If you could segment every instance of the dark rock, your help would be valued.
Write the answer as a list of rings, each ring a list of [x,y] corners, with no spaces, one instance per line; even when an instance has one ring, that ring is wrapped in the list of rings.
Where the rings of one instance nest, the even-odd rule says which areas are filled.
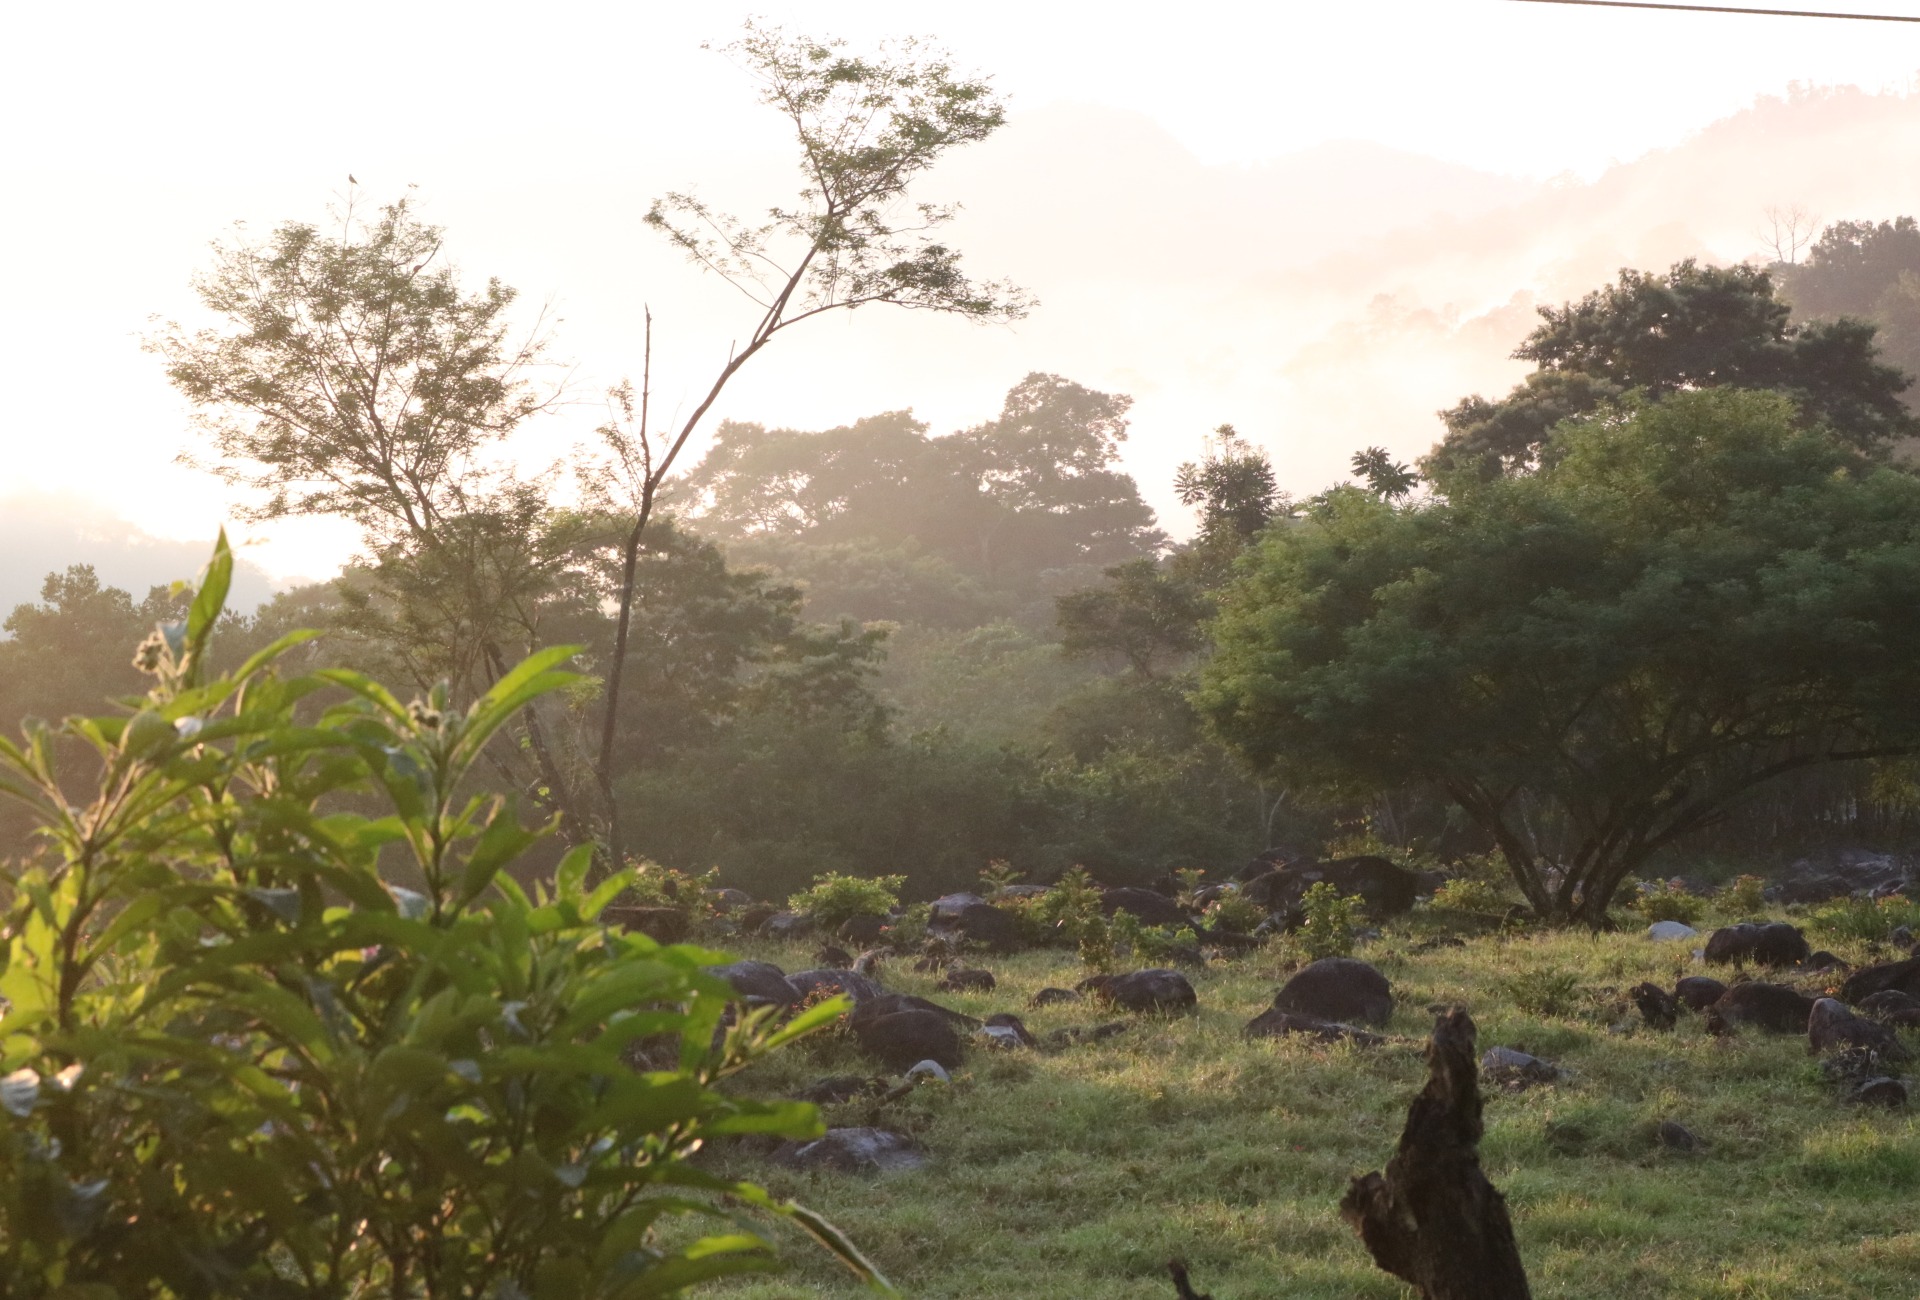
[[[1705,1148],[1706,1143],[1683,1125],[1671,1119],[1665,1119],[1656,1128],[1656,1136],[1661,1145],[1672,1150],[1687,1153],[1697,1152]]]
[[[821,967],[841,969],[851,969],[854,958],[843,949],[829,945],[824,945],[813,953],[813,960]]]
[[[789,983],[799,990],[804,1000],[817,1001],[843,993],[857,1004],[879,995],[881,991],[871,980],[850,970],[821,968],[797,972],[787,977]]]
[[[963,911],[968,907],[986,905],[986,900],[974,892],[960,892],[939,897],[930,905],[929,925],[937,926],[957,921]]]
[[[1851,1048],[1830,1053],[1820,1059],[1820,1072],[1829,1080],[1850,1089],[1867,1079],[1881,1075],[1883,1071],[1876,1053],[1869,1049]]]
[[[1783,967],[1803,963],[1810,955],[1810,949],[1804,936],[1798,928],[1783,922],[1759,924],[1744,922],[1717,930],[1709,937],[1705,950],[1705,959],[1710,963],[1756,964],[1771,967]]]
[[[1049,1047],[1058,1048],[1083,1043],[1096,1043],[1104,1041],[1125,1032],[1131,1028],[1130,1022],[1116,1021],[1092,1027],[1072,1027],[1054,1031],[1048,1035],[1046,1042]]]
[[[850,918],[841,925],[837,932],[838,937],[859,947],[869,947],[880,940],[888,925],[888,918],[870,914],[862,914]]]
[[[1910,926],[1902,925],[1891,931],[1888,937],[1888,942],[1894,947],[1906,950],[1914,949],[1916,941]]]
[[[981,1032],[985,1034],[998,1046],[1017,1046],[1031,1048],[1038,1047],[1037,1041],[1018,1016],[1008,1013],[996,1013],[987,1017]]]
[[[1517,1091],[1535,1085],[1556,1082],[1562,1075],[1560,1068],[1545,1060],[1509,1047],[1495,1046],[1487,1050],[1480,1059],[1480,1069],[1487,1080],[1509,1091]]]
[[[1081,982],[1078,988],[1101,1002],[1138,1014],[1161,1013],[1193,1013],[1197,1011],[1197,996],[1191,984],[1184,975],[1171,969],[1154,968],[1117,975],[1097,975]]]
[[[1377,919],[1409,912],[1418,898],[1423,883],[1421,876],[1375,856],[1368,855],[1317,863],[1299,863],[1274,870],[1244,884],[1242,894],[1273,912],[1288,912],[1297,908],[1308,889],[1321,882],[1331,883],[1342,895],[1360,895],[1369,914]]]
[[[1721,981],[1706,976],[1687,976],[1677,981],[1673,994],[1677,1001],[1695,1011],[1703,1011],[1718,1001],[1727,992],[1727,986]]]
[[[688,912],[676,907],[648,906],[613,906],[605,909],[601,915],[608,923],[618,925],[628,933],[641,933],[663,945],[677,944],[686,941],[691,932],[691,918]]]
[[[755,900],[745,891],[728,887],[723,887],[709,892],[708,899],[715,910],[722,912],[737,912],[755,906]]]
[[[1014,884],[1005,886],[998,890],[994,901],[1013,901],[1041,897],[1051,891],[1049,886],[1033,884]]]
[[[887,949],[875,948],[861,952],[847,967],[854,972],[878,983],[880,972],[886,960],[892,955]]]
[[[797,1169],[825,1169],[851,1173],[885,1173],[911,1171],[924,1167],[928,1162],[923,1150],[914,1140],[904,1135],[877,1128],[860,1127],[828,1130],[823,1137],[809,1141],[790,1141],[782,1144],[773,1157],[776,1162]]]
[[[1850,971],[1850,964],[1829,951],[1821,950],[1813,953],[1805,960],[1804,968],[1810,972]]]
[[[954,992],[969,991],[992,991],[998,984],[992,972],[982,969],[957,969],[948,971],[936,987],[942,991]]]
[[[1760,982],[1736,983],[1711,1008],[1727,1026],[1752,1025],[1768,1032],[1785,1033],[1800,1033],[1806,1030],[1814,999],[1784,986]]]
[[[1647,1025],[1655,1029],[1672,1030],[1677,1024],[1679,1004],[1675,997],[1652,983],[1643,983],[1630,990],[1630,995]]]
[[[1297,1035],[1314,1037],[1326,1042],[1350,1041],[1359,1046],[1379,1046],[1388,1041],[1383,1037],[1349,1025],[1270,1007],[1246,1025],[1242,1034],[1247,1037],[1273,1037]]]
[[[1101,908],[1108,917],[1120,910],[1126,910],[1145,925],[1183,927],[1191,924],[1192,918],[1178,902],[1162,894],[1149,890],[1127,887],[1106,889],[1101,896]]]
[[[880,1081],[862,1076],[842,1075],[822,1078],[793,1096],[795,1100],[821,1105],[843,1103],[858,1097],[873,1094],[881,1090]]]
[[[1882,1024],[1855,1016],[1843,1003],[1831,998],[1821,998],[1814,1002],[1807,1023],[1809,1052],[1814,1054],[1857,1049],[1873,1052],[1882,1060],[1896,1062],[1905,1060],[1908,1054],[1899,1042],[1893,1030]]]
[[[1075,990],[1053,987],[1046,987],[1038,991],[1030,1000],[1028,1004],[1029,1008],[1040,1008],[1061,1003],[1078,1002],[1083,1000],[1083,995]]]
[[[907,1009],[875,1017],[854,1019],[849,1022],[861,1049],[894,1070],[904,1070],[922,1060],[932,1060],[947,1068],[957,1068],[964,1055],[963,1042],[953,1023],[937,1011]]]
[[[1849,1095],[1848,1100],[1857,1104],[1896,1108],[1904,1106],[1908,1100],[1908,1088],[1900,1079],[1883,1076],[1863,1080]]]
[[[1860,1010],[1877,1018],[1884,1018],[1910,1012],[1920,1012],[1920,999],[1909,993],[1898,989],[1883,989],[1862,999],[1858,1006]]]
[[[914,995],[898,993],[884,993],[856,1005],[848,1021],[856,1028],[861,1022],[873,1020],[885,1015],[912,1010],[937,1014],[955,1025],[971,1029],[976,1028],[982,1023],[975,1018]]]
[[[1845,878],[1831,873],[1810,870],[1791,876],[1780,883],[1777,892],[1778,901],[1788,904],[1807,904],[1823,902],[1850,895],[1853,889]]]
[[[1909,881],[1905,866],[1890,855],[1854,850],[1843,850],[1829,859],[1819,862],[1803,859],[1794,863],[1783,873],[1778,892],[1781,901],[1789,903],[1811,903],[1854,895],[1871,896],[1886,890],[1900,891]]]
[[[1010,952],[1019,947],[1021,937],[1018,919],[1010,912],[990,904],[978,903],[965,907],[952,920],[942,923],[941,930],[998,952]]]
[[[812,918],[803,914],[791,912],[776,912],[767,918],[759,928],[766,937],[778,940],[790,940],[802,938],[811,933],[815,927]]]
[[[1872,965],[1855,972],[1843,983],[1840,997],[1846,1002],[1857,1005],[1873,994],[1885,990],[1897,990],[1920,998],[1920,956],[1899,961]]]
[[[785,976],[777,965],[760,961],[744,960],[725,965],[706,968],[708,973],[726,981],[742,999],[751,1004],[790,1006],[800,1001],[803,995]]]
[[[1328,957],[1313,962],[1292,976],[1277,994],[1272,1005],[1277,1009],[1304,1014],[1321,1020],[1385,1025],[1392,1015],[1395,1003],[1388,980],[1371,964],[1352,958]]]
[[[770,904],[756,902],[747,905],[741,909],[737,919],[743,931],[750,934],[762,933],[772,917],[779,914],[779,910]]]

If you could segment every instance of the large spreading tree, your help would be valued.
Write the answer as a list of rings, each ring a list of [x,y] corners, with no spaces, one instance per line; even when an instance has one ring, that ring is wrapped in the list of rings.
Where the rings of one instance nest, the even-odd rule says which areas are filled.
[[[1814,765],[1914,753],[1920,731],[1920,479],[1861,455],[1849,439],[1808,421],[1788,395],[1726,388],[1679,392],[1561,425],[1535,472],[1484,479],[1470,468],[1440,479],[1432,499],[1403,505],[1353,488],[1327,493],[1302,524],[1268,533],[1227,594],[1197,702],[1219,734],[1262,771],[1337,792],[1424,785],[1451,798],[1499,849],[1533,909],[1543,917],[1600,925],[1621,881],[1689,832],[1736,813],[1742,796],[1772,778]]]

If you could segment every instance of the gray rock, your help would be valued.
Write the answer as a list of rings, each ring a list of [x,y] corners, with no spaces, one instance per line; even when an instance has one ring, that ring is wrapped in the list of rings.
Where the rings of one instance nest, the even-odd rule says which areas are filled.
[[[1875,1105],[1890,1108],[1897,1108],[1905,1105],[1909,1097],[1908,1088],[1902,1080],[1885,1076],[1866,1079],[1848,1095],[1848,1100],[1856,1104]]]
[[[1890,1062],[1904,1061],[1909,1056],[1890,1027],[1855,1016],[1843,1003],[1831,998],[1821,998],[1814,1002],[1807,1021],[1809,1052],[1813,1054],[1861,1049],[1874,1053],[1878,1059]]]
[[[1040,1008],[1056,1004],[1082,1001],[1084,995],[1074,990],[1054,987],[1040,989],[1029,1001],[1028,1008]]]
[[[1663,1146],[1676,1151],[1690,1153],[1702,1150],[1707,1145],[1705,1141],[1677,1121],[1670,1119],[1662,1120],[1656,1131],[1657,1138]]]
[[[726,981],[742,999],[751,1005],[769,1005],[790,1006],[800,1001],[803,995],[784,975],[780,967],[768,962],[744,960],[729,964],[707,968],[707,973]]]
[[[920,1061],[930,1059],[950,1068],[958,1067],[964,1055],[963,1043],[953,1023],[936,1011],[909,1009],[868,1019],[853,1018],[850,1025],[862,1049],[891,1068],[906,1069]]]
[[[910,1080],[926,1078],[945,1083],[951,1083],[951,1075],[939,1062],[929,1059],[920,1061],[904,1072],[904,1077]]]
[[[1309,1016],[1271,1007],[1247,1024],[1243,1030],[1243,1037],[1307,1036],[1327,1042],[1349,1041],[1359,1046],[1370,1047],[1383,1045],[1387,1040],[1382,1036],[1341,1023],[1322,1020]]]
[[[846,969],[817,968],[794,973],[787,977],[789,983],[800,992],[802,999],[817,1001],[844,993],[857,1004],[879,996],[881,989],[867,977]]]
[[[1482,1055],[1480,1065],[1483,1076],[1489,1081],[1504,1088],[1515,1091],[1538,1084],[1552,1083],[1563,1077],[1561,1069],[1549,1062],[1509,1047],[1494,1046]]]
[[[1330,957],[1314,961],[1291,977],[1278,993],[1272,1004],[1276,1009],[1299,1013],[1324,1021],[1384,1025],[1393,1014],[1394,1000],[1388,980],[1372,964],[1352,958]]]
[[[1098,975],[1082,981],[1080,989],[1102,1002],[1139,1014],[1160,1013],[1193,1013],[1197,1011],[1197,996],[1191,984],[1183,974],[1167,968],[1154,968],[1120,975]]]
[[[1685,923],[1673,920],[1663,920],[1649,924],[1644,936],[1650,940],[1666,941],[1691,939],[1698,936],[1698,931]]]
[[[776,912],[762,923],[760,930],[766,937],[782,940],[790,940],[804,937],[815,929],[814,921],[806,915],[792,912]]]
[[[942,896],[930,905],[929,924],[937,925],[958,920],[962,912],[968,907],[986,905],[986,900],[977,894],[970,892],[961,892]]]
[[[921,1169],[929,1162],[922,1148],[908,1136],[877,1128],[860,1127],[831,1129],[821,1138],[803,1142],[788,1141],[776,1150],[773,1158],[779,1163],[798,1169],[824,1169],[853,1173],[894,1173]]]

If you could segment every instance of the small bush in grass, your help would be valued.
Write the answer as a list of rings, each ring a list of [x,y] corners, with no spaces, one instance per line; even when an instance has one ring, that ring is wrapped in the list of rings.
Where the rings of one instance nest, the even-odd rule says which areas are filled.
[[[709,912],[708,899],[718,887],[718,867],[698,875],[665,866],[646,859],[629,859],[629,868],[633,873],[632,882],[616,901],[620,904],[654,907],[672,907],[680,909],[697,918]]]
[[[1573,1008],[1578,996],[1578,977],[1576,973],[1552,967],[1543,967],[1514,975],[1499,982],[1498,989],[1518,1008],[1529,1013],[1547,1016],[1561,1016]]]
[[[1263,909],[1237,892],[1230,892],[1222,895],[1206,908],[1205,916],[1215,929],[1239,935],[1249,933],[1264,920],[1266,915]]]
[[[1628,905],[1649,922],[1674,921],[1693,926],[1702,919],[1706,910],[1706,901],[1670,882],[1654,882],[1642,887]]]
[[[1197,948],[1198,937],[1190,927],[1146,926],[1132,913],[1122,909],[1117,911],[1108,923],[1108,964],[1123,954],[1130,954],[1139,964],[1158,965],[1173,961]]]
[[[1730,919],[1742,919],[1759,914],[1765,906],[1764,889],[1766,884],[1761,877],[1750,874],[1742,874],[1724,886],[1715,899],[1721,913]]]
[[[1465,877],[1445,881],[1436,891],[1431,902],[1437,907],[1472,913],[1494,915],[1504,912],[1509,905],[1508,895],[1497,885],[1488,881]]]
[[[831,872],[814,877],[810,888],[789,898],[789,910],[808,916],[818,927],[830,933],[857,916],[888,916],[898,902],[898,894],[905,881],[904,875],[863,878]]]
[[[1358,921],[1364,902],[1359,896],[1342,896],[1331,882],[1321,881],[1308,889],[1302,899],[1304,922],[1293,938],[1310,960],[1351,955]]]
[[[979,872],[978,877],[983,898],[993,901],[1001,896],[1007,887],[1018,883],[1024,874],[1016,870],[1005,859],[995,859]]]
[[[1920,905],[1901,895],[1892,895],[1879,899],[1847,899],[1820,908],[1811,916],[1810,925],[1816,930],[1838,938],[1862,941],[1885,941],[1899,926],[1920,927]]]

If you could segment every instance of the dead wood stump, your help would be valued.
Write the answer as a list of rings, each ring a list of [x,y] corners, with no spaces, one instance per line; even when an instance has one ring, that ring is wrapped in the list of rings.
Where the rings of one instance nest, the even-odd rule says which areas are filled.
[[[1423,1300],[1530,1300],[1530,1292],[1503,1197],[1481,1170],[1476,1147],[1483,1133],[1474,1026],[1466,1011],[1454,1008],[1438,1018],[1426,1051],[1430,1079],[1411,1105],[1398,1149],[1384,1171],[1354,1178],[1340,1205],[1342,1215],[1362,1239],[1377,1266],[1414,1286]]]

